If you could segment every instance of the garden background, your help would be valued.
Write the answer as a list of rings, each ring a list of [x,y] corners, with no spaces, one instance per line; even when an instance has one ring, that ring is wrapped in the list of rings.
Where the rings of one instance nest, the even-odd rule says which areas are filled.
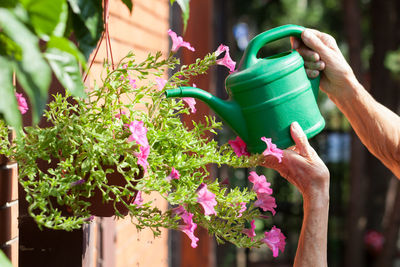
[[[400,85],[398,50],[400,46],[400,2],[395,0],[345,0],[341,1],[329,0],[191,0],[189,21],[185,33],[182,26],[181,9],[175,4],[171,6],[168,0],[134,0],[131,14],[121,1],[112,0],[110,4],[109,30],[112,50],[115,60],[124,56],[129,50],[133,50],[139,58],[144,58],[148,52],[161,51],[167,55],[169,47],[168,28],[172,29],[179,33],[196,48],[195,52],[182,50],[180,55],[185,65],[215,50],[221,42],[228,45],[234,60],[239,61],[246,43],[258,33],[283,24],[296,24],[318,29],[334,36],[359,79],[377,100],[394,111],[398,113]],[[262,170],[272,184],[278,207],[276,216],[266,222],[256,220],[256,229],[260,232],[274,224],[280,227],[287,237],[286,251],[274,259],[266,247],[259,249],[241,249],[228,245],[219,245],[204,231],[198,228],[197,235],[201,241],[196,249],[191,248],[187,237],[176,231],[163,231],[161,238],[153,239],[151,231],[138,233],[128,219],[115,221],[111,218],[95,218],[94,222],[80,230],[69,232],[50,230],[40,231],[32,220],[28,218],[22,190],[18,190],[16,164],[2,161],[0,181],[0,246],[15,266],[202,266],[206,267],[223,266],[253,267],[258,266],[291,266],[295,254],[302,217],[302,202],[300,194],[282,178],[270,170]],[[328,266],[395,266],[399,265],[398,241],[400,222],[400,182],[369,153],[354,134],[343,116],[322,93],[319,98],[321,110],[327,122],[325,130],[312,140],[312,144],[324,160],[331,172],[331,192],[328,249]],[[197,86],[221,97],[227,97],[224,87],[224,80],[228,73],[226,69],[214,68],[208,75],[194,80]],[[215,177],[227,178],[232,186],[247,186],[248,170],[210,167]],[[103,59],[109,57],[103,41],[86,84],[89,88],[100,73]],[[260,56],[265,56],[290,49],[289,39],[284,39],[265,48]],[[213,112],[198,100],[196,115],[183,120],[200,120],[205,113]],[[216,138],[223,144],[235,137],[228,129],[223,129]],[[54,77],[49,93],[53,94],[60,85]],[[23,117],[25,126],[31,123],[30,113]],[[168,204],[160,202],[160,206]]]

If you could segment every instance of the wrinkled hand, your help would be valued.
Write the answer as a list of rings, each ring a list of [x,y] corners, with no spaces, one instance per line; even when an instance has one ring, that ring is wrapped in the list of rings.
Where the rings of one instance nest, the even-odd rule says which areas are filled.
[[[347,88],[348,81],[355,78],[352,70],[339,49],[335,40],[332,36],[312,29],[306,29],[301,36],[302,40],[292,37],[291,40],[293,49],[296,49],[302,56],[305,62],[305,66],[307,74],[310,78],[314,78],[318,76],[321,71],[324,71],[322,73],[320,85],[322,90],[326,92],[330,96],[336,97],[342,90]]]
[[[266,156],[261,166],[277,170],[281,176],[297,187],[302,194],[304,199],[311,200],[323,197],[329,197],[329,170],[317,154],[315,150],[311,147],[305,134],[298,123],[294,122],[291,126],[291,135],[296,145],[283,151],[283,156],[281,164],[274,156]]]

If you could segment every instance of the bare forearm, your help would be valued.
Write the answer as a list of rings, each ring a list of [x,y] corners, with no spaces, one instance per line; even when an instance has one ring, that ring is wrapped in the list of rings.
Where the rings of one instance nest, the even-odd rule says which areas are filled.
[[[373,99],[373,98],[354,78],[348,80],[348,88],[344,88],[341,94],[335,97],[330,97],[347,118],[360,139],[370,152],[374,155],[394,173],[400,179],[400,117],[396,114]]]
[[[327,266],[327,237],[328,221],[329,197],[325,197],[321,198],[317,198],[310,200],[304,199],[304,214],[303,223],[298,244],[297,252],[295,258],[294,267],[313,267],[317,266],[322,267]]]

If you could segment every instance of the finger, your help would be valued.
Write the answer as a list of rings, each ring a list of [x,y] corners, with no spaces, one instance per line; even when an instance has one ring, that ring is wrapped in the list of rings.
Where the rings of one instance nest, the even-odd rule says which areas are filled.
[[[316,62],[318,62],[320,59],[320,57],[318,53],[305,46],[302,46],[297,49],[297,50],[302,57],[303,57],[305,61]]]
[[[295,50],[299,48],[301,43],[301,40],[297,39],[299,38],[294,37],[290,37],[290,41],[291,43],[292,49],[296,49]]]
[[[291,125],[290,129],[291,131],[291,135],[294,141],[299,154],[302,156],[307,157],[311,156],[312,152],[311,147],[309,144],[307,137],[303,131],[301,127],[297,122],[293,122]]]
[[[309,30],[319,38],[324,44],[333,49],[335,49],[337,48],[337,44],[335,38],[334,38],[330,35],[326,33],[321,32],[317,30],[311,29],[307,29]]]
[[[309,61],[305,61],[304,64],[306,69],[317,70],[321,71],[324,70],[325,67],[325,63],[322,61],[313,62]]]
[[[297,153],[298,154],[299,154],[299,150],[296,146],[292,146],[286,149],[291,150]]]
[[[317,70],[314,70],[306,69],[306,73],[308,77],[308,78],[313,79],[317,77],[319,77],[317,76],[321,73]]]
[[[325,55],[329,52],[328,47],[321,39],[321,35],[316,33],[316,32],[320,33],[319,32],[314,30],[307,29],[303,31],[302,35],[302,39],[305,45],[315,51],[320,54],[325,54]]]
[[[300,157],[299,153],[294,151],[290,149],[287,149],[283,150],[283,155],[282,162],[280,162],[273,156],[265,156],[262,161],[261,165],[268,168],[273,169],[279,172],[280,173],[287,173],[289,166],[290,168],[290,163],[294,163],[292,162],[298,157]],[[294,145],[293,148],[295,147]]]

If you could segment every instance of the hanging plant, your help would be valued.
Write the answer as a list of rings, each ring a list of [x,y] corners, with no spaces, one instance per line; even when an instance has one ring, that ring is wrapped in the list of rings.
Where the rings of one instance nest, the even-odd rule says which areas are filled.
[[[255,218],[265,218],[266,211],[275,214],[276,204],[270,186],[265,177],[252,172],[248,180],[254,185],[252,190],[236,188],[230,189],[216,180],[210,180],[207,165],[212,164],[225,165],[237,168],[257,166],[265,156],[249,154],[243,141],[238,138],[220,146],[207,135],[216,134],[221,125],[213,116],[205,116],[203,122],[191,122],[190,127],[181,121],[181,115],[196,113],[195,100],[191,98],[180,100],[165,98],[164,94],[166,90],[189,85],[191,78],[206,73],[211,66],[221,64],[234,69],[234,62],[217,59],[220,49],[191,64],[182,66],[167,80],[162,78],[167,71],[176,69],[181,64],[172,51],[165,59],[161,53],[151,54],[142,62],[136,62],[134,53],[130,53],[114,66],[104,62],[105,78],[87,93],[88,97],[84,99],[67,94],[55,94],[43,116],[53,126],[46,128],[36,126],[26,127],[13,144],[7,143],[5,122],[1,122],[1,153],[14,158],[19,163],[19,180],[26,193],[26,199],[29,205],[28,211],[40,227],[68,230],[79,228],[92,220],[94,215],[123,217],[128,214],[138,229],[150,228],[157,237],[161,227],[179,230],[187,234],[195,248],[200,241],[195,235],[196,225],[201,225],[220,242],[227,241],[241,247],[257,247],[265,242],[273,251],[275,256],[284,249],[285,237],[275,226],[263,236],[256,236],[254,224]],[[161,210],[151,201],[145,201],[145,195],[155,194],[165,199],[170,205],[171,209]],[[192,46],[170,31],[176,50],[181,46],[194,51]],[[283,153],[268,141],[265,153],[280,159]]]

